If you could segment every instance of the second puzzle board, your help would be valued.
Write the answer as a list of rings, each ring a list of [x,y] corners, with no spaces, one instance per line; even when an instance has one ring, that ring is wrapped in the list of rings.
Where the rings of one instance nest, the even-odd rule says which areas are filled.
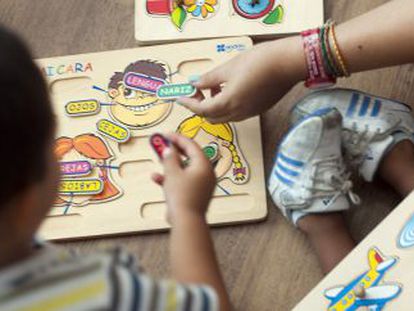
[[[323,23],[323,0],[298,0],[294,1],[282,0],[135,0],[135,38],[142,43],[173,41],[208,38],[246,35],[253,36],[274,36],[299,32],[305,29],[317,27]]]
[[[49,83],[58,120],[58,132],[55,145],[55,153],[59,161],[62,177],[58,198],[40,233],[47,239],[64,239],[97,236],[163,229],[168,228],[165,218],[166,206],[161,188],[153,183],[150,178],[151,172],[162,171],[156,155],[149,146],[149,138],[153,133],[175,131],[196,141],[203,149],[215,168],[217,185],[207,220],[214,225],[263,219],[267,214],[259,117],[235,124],[212,124],[175,103],[167,94],[172,84],[187,83],[190,76],[202,73],[238,54],[238,50],[217,52],[217,44],[238,46],[240,50],[249,49],[252,44],[250,38],[235,38],[143,48],[43,59],[39,63]],[[167,92],[162,96],[161,87]],[[184,86],[180,91],[187,92]]]

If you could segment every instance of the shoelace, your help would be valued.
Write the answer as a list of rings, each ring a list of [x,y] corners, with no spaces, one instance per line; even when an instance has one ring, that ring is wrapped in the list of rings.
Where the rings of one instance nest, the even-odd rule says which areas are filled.
[[[311,192],[310,198],[323,198],[330,195],[334,195],[331,200],[334,201],[341,195],[347,195],[352,203],[356,205],[360,205],[361,201],[358,195],[352,191],[353,183],[349,179],[351,174],[345,172],[345,167],[342,163],[342,161],[338,156],[334,156],[313,162],[316,167],[312,178],[314,185],[310,187],[304,187]],[[328,179],[318,177],[318,176],[329,174]]]
[[[394,122],[394,124],[391,124],[388,131],[382,135],[380,135],[380,128],[376,128],[372,133],[367,126],[364,130],[358,130],[358,126],[356,122],[353,122],[351,129],[344,129],[344,138],[343,140],[347,151],[345,155],[348,163],[355,167],[359,165],[363,162],[365,153],[371,143],[386,135],[401,124],[401,119],[397,117]]]
[[[368,128],[366,128],[362,131],[358,131],[357,129],[346,130],[343,135],[343,139],[345,147],[346,153],[345,151],[346,162],[350,164],[353,167],[357,167],[363,162],[366,151],[371,143],[376,140],[377,136],[379,133],[379,128],[374,132],[370,132]]]

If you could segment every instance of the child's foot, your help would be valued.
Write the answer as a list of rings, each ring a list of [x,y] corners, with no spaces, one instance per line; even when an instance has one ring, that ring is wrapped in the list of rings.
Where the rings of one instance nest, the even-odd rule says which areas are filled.
[[[343,117],[342,139],[345,152],[345,159],[352,166],[358,168],[360,174],[367,181],[372,181],[374,176],[383,157],[387,152],[399,142],[407,139],[414,143],[413,137],[414,129],[414,119],[411,114],[411,108],[399,102],[367,94],[359,91],[348,89],[331,89],[312,93],[298,102],[292,112],[292,121],[295,122],[317,110],[327,108],[337,108]]]
[[[352,185],[342,159],[341,148],[341,133],[342,119],[340,113],[335,109],[330,108],[317,111],[297,123],[286,135],[279,148],[276,160],[269,181],[268,189],[275,203],[281,210],[286,217],[296,224],[299,219],[309,213],[321,213],[346,210],[349,208],[349,202],[346,196],[349,195],[353,203],[359,204],[359,198],[351,192]]]

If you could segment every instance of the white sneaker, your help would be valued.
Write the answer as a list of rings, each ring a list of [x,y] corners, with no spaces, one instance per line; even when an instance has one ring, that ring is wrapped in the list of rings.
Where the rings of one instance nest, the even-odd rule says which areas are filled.
[[[347,210],[350,206],[347,196],[348,194],[354,204],[359,204],[359,198],[351,192],[352,184],[342,159],[341,146],[341,133],[342,119],[340,113],[335,109],[329,108],[317,111],[298,122],[285,136],[278,150],[277,157],[268,182],[268,188],[273,200],[287,218],[291,220],[295,225],[300,218],[310,213],[321,213]]]
[[[411,108],[403,103],[375,96],[355,90],[338,88],[328,90],[316,91],[305,97],[297,103],[292,112],[292,122],[296,123],[300,119],[320,109],[335,108],[339,110],[343,117],[342,141],[345,152],[345,160],[350,166],[355,167],[359,170],[359,174],[367,181],[372,181],[380,163],[384,155],[394,146],[399,142],[407,139],[414,143],[414,119],[411,113]]]

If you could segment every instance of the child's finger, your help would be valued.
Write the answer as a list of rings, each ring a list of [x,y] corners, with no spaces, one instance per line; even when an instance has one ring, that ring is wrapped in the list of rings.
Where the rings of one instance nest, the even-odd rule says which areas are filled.
[[[200,161],[207,161],[207,160],[198,144],[192,140],[184,136],[174,133],[167,136],[176,147],[183,151],[184,155],[188,156],[189,157],[192,164],[200,163]]]
[[[196,94],[191,98],[194,98],[200,101],[204,100],[205,98],[204,94],[200,91],[202,90],[197,89]]]
[[[157,173],[153,173],[151,176],[151,178],[154,182],[160,186],[162,186],[164,182],[165,178],[162,174]]]
[[[217,96],[200,101],[194,98],[181,98],[177,101],[181,104],[196,114],[205,117],[219,117],[224,115],[227,113],[226,102],[225,97],[222,96],[223,92],[217,95]]]
[[[192,84],[196,87],[200,89],[208,89],[213,88],[220,87],[221,84],[225,82],[224,70],[223,70],[221,66],[220,66],[202,75],[198,80],[199,81],[193,81]]]
[[[221,92],[222,89],[221,86],[216,86],[218,87],[214,87],[210,89],[210,93],[211,97],[214,97]]]
[[[207,118],[207,121],[212,124],[216,124],[225,123],[232,121],[237,121],[231,114],[220,117],[212,118]]]
[[[171,173],[175,173],[181,169],[181,160],[179,154],[176,149],[172,146],[165,148],[162,154],[162,163],[164,167],[165,174],[167,175]]]

